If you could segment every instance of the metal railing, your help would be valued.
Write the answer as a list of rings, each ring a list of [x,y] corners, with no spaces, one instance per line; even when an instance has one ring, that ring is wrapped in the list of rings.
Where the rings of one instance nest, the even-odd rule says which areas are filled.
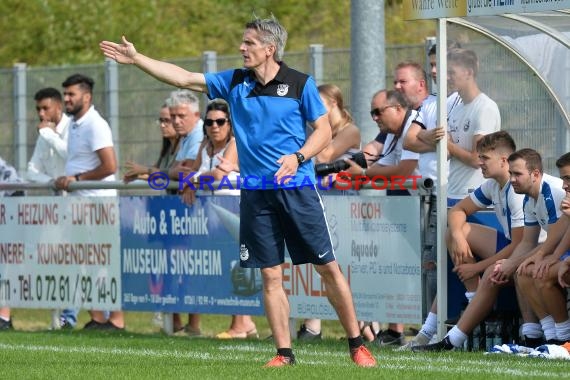
[[[148,190],[159,191],[168,189],[171,190],[178,190],[182,188],[179,181],[171,181],[164,188],[158,189],[152,188],[146,180],[137,180],[132,182],[126,183],[122,181],[87,181],[76,181],[69,184],[68,190],[72,192],[75,190],[98,189],[137,190]],[[409,179],[403,182],[400,181],[392,183],[388,180],[378,178],[374,183],[368,182],[359,182],[359,188],[364,190],[394,187],[398,189],[409,189],[418,190],[420,195],[431,195],[434,186],[434,182],[431,178]],[[41,183],[35,182],[26,182],[12,183],[0,182],[0,191],[33,190],[57,190],[53,181]],[[218,181],[198,183],[194,183],[197,191],[211,191],[215,189],[239,189],[241,186],[236,180],[226,180],[222,181]]]

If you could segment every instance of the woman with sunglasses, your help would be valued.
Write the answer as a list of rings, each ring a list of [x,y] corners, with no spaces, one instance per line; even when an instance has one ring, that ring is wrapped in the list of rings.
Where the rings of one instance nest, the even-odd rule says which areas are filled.
[[[232,132],[228,103],[221,99],[215,99],[208,104],[204,121],[204,140],[201,144],[197,158],[193,166],[193,170],[199,173],[194,177],[198,182],[200,176],[207,176],[219,182],[224,176],[231,181],[237,179],[238,160],[235,139]],[[250,315],[233,315],[229,329],[216,335],[217,339],[234,339],[257,338],[258,334],[255,323]],[[195,201],[195,191],[187,187],[182,194],[184,202],[190,204]],[[221,189],[213,191],[215,195],[234,195],[239,196],[240,192],[238,189]],[[224,170],[227,166],[231,170]]]
[[[200,146],[197,157],[190,169],[191,172],[197,172],[193,177],[194,181],[199,182],[201,177],[204,177],[204,183],[215,181],[219,181],[225,178],[231,181],[237,179],[238,171],[226,171],[219,167],[223,160],[230,166],[238,166],[236,142],[232,131],[228,104],[223,99],[215,99],[208,104],[203,127],[205,137]],[[187,186],[182,192],[183,201],[188,204],[192,204],[195,199],[195,191]],[[213,191],[213,194],[222,195],[239,195],[239,189],[220,189]],[[235,183],[231,186],[235,187]]]

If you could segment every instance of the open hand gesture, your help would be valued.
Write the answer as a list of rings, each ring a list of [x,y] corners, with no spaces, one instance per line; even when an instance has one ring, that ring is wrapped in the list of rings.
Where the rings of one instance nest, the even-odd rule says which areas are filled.
[[[107,41],[102,41],[99,45],[101,50],[105,56],[116,61],[117,62],[123,64],[134,64],[134,58],[137,52],[133,44],[126,39],[125,36],[122,36],[122,43],[118,44],[113,42]]]

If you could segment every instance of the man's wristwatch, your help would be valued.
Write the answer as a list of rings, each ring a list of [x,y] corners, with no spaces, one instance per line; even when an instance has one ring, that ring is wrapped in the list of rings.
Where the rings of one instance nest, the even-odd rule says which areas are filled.
[[[299,165],[303,163],[305,160],[305,158],[303,154],[297,151],[297,152],[294,153],[297,159]]]
[[[74,176],[76,181],[80,181],[80,174],[77,174]]]

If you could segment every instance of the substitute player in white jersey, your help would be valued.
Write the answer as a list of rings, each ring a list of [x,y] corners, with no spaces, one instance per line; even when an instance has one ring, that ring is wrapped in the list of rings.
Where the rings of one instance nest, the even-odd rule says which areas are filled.
[[[543,173],[540,185],[540,192],[535,198],[528,195],[524,198],[525,221],[525,225],[531,226],[538,225],[543,229],[548,232],[549,228],[552,224],[556,223],[561,214],[560,205],[565,196],[565,192],[562,188],[562,179]]]
[[[545,339],[548,344],[561,345],[570,340],[570,319],[567,308],[567,284],[563,281],[559,281],[559,268],[567,265],[566,261],[570,256],[570,225],[568,215],[568,205],[570,186],[570,153],[565,153],[556,162],[566,195],[560,205],[556,201],[556,194],[548,194],[548,192],[541,192],[542,203],[555,211],[559,210],[567,215],[559,217],[560,223],[566,223],[567,226],[564,235],[554,248],[555,239],[549,239],[521,264],[517,270],[517,283],[522,292],[527,298],[534,312],[543,325],[554,325],[554,334],[551,330],[545,329]],[[563,267],[562,274],[566,271]],[[549,233],[550,237],[554,235]]]
[[[520,194],[525,194],[523,209],[525,223],[521,240],[516,246],[508,258],[502,258],[486,269],[475,296],[461,317],[456,326],[452,328],[444,339],[434,344],[413,347],[412,351],[437,351],[450,350],[456,347],[461,347],[469,334],[487,315],[491,311],[501,286],[511,282],[516,270],[523,260],[533,254],[539,247],[556,246],[566,230],[568,222],[560,217],[561,211],[553,204],[559,204],[564,195],[562,187],[562,181],[543,173],[541,156],[535,151],[531,149],[522,149],[508,156],[510,180],[513,189]],[[543,336],[556,336],[554,326],[548,325],[537,319],[525,298],[521,296],[519,285],[516,281],[518,301],[523,320],[522,331],[525,346],[535,347],[543,343]],[[547,238],[543,244],[539,245],[541,226],[549,230]],[[512,236],[515,240],[515,233],[512,229]]]
[[[449,212],[448,222],[449,226],[446,237],[448,249],[454,264],[454,270],[466,287],[468,300],[472,300],[478,286],[480,274],[487,272],[487,276],[491,273],[496,261],[510,256],[521,239],[524,225],[523,208],[523,195],[515,193],[509,181],[509,170],[507,159],[517,148],[508,132],[500,131],[482,137],[477,144],[480,166],[483,174],[488,180],[452,208]],[[426,320],[420,331],[407,347],[426,345],[437,331],[437,303],[434,302]],[[467,217],[492,205],[502,228],[502,232],[484,225],[467,222]],[[482,320],[488,311],[486,307],[472,310],[473,320]],[[497,295],[493,295],[484,301],[492,305]],[[475,256],[481,259],[477,263]],[[469,306],[464,314],[468,314]]]
[[[448,74],[449,86],[457,90],[463,102],[454,106],[448,117],[448,150],[450,158],[448,189],[448,206],[452,206],[480,185],[484,179],[479,167],[476,146],[479,139],[485,135],[500,130],[501,118],[497,104],[486,95],[479,90],[476,80],[478,69],[478,60],[476,55],[473,51],[465,49],[451,49],[448,54]]]

